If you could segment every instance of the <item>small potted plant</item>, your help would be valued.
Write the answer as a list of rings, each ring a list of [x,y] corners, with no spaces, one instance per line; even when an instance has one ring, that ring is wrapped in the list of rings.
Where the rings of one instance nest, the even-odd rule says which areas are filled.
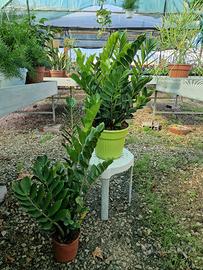
[[[157,29],[160,31],[160,46],[161,50],[173,50],[172,56],[174,61],[168,65],[169,71],[169,76],[174,78],[179,77],[188,77],[190,71],[193,65],[187,63],[187,55],[194,46],[194,41],[199,31],[199,27],[197,26],[198,16],[196,13],[194,13],[187,9],[185,9],[182,13],[174,14],[168,14],[163,17],[162,22],[162,26]]]
[[[135,10],[138,6],[138,4],[139,0],[124,0],[123,5],[123,9],[124,9],[126,13],[126,17],[128,18],[132,18]]]
[[[43,81],[43,79],[45,71],[45,67],[48,66],[49,66],[49,60],[47,52],[43,46],[42,46],[37,42],[35,37],[30,37],[30,38],[27,42],[26,47],[26,51],[27,57],[29,61],[28,63],[29,75],[29,79],[31,83],[37,83]]]
[[[58,49],[60,48],[51,48],[49,52],[49,56],[51,68],[50,73],[51,77],[65,77],[65,73],[69,64],[70,59],[69,58],[66,52],[62,52]]]
[[[53,250],[55,259],[59,262],[66,262],[74,260],[77,254],[79,239],[80,227],[88,211],[86,204],[85,197],[91,186],[100,175],[108,166],[113,161],[106,161],[95,165],[89,166],[89,162],[95,147],[98,139],[104,128],[103,122],[94,128],[92,124],[97,113],[101,102],[98,96],[93,96],[86,99],[85,108],[85,115],[82,119],[82,126],[76,128],[77,133],[70,135],[65,129],[63,135],[65,140],[64,145],[66,156],[65,161],[55,162],[50,160],[45,156],[38,157],[32,169],[33,173],[33,177],[25,177],[21,180],[15,181],[12,187],[14,193],[20,204],[32,218],[36,220],[42,230],[49,233],[52,237]]]
[[[75,39],[67,38],[65,38],[64,41],[64,52],[67,53],[70,49],[74,48],[76,42]]]
[[[152,92],[147,90],[145,86],[152,78],[143,75],[143,66],[145,63],[151,56],[155,47],[155,40],[147,39],[145,35],[141,35],[135,41],[131,43],[128,41],[126,33],[114,32],[108,39],[103,49],[103,51],[96,59],[95,55],[91,55],[87,60],[79,49],[76,53],[77,55],[76,60],[78,67],[78,74],[73,74],[72,77],[89,96],[93,95],[97,92],[101,97],[101,104],[100,109],[96,116],[94,124],[96,125],[101,122],[105,122],[105,129],[100,137],[96,147],[96,154],[99,158],[106,159],[110,158],[115,159],[120,157],[123,150],[125,139],[128,133],[128,126],[127,119],[131,118],[134,112],[146,104]],[[131,69],[131,64],[134,60],[135,66]],[[141,58],[138,54],[138,50],[141,50]]]
[[[20,68],[27,68],[29,75],[29,82],[38,82],[43,80],[44,66],[48,64],[48,59],[46,47],[46,43],[52,38],[51,30],[44,28],[44,22],[43,18],[39,23],[34,22],[35,17],[28,19],[27,17],[23,17],[23,19],[13,17],[9,20],[4,19],[0,26],[0,38],[3,40],[9,51],[12,55],[14,60],[13,63],[13,67],[17,66]]]
[[[106,30],[107,26],[110,26],[112,22],[111,17],[111,11],[103,7],[103,4],[101,4],[101,6],[99,10],[97,10],[96,15],[97,19],[97,23],[100,25],[100,29],[98,31],[98,37],[101,37],[104,33]]]

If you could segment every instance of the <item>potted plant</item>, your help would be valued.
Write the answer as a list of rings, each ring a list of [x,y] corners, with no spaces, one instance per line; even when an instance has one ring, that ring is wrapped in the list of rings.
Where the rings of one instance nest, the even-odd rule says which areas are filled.
[[[13,17],[9,20],[4,19],[0,26],[0,37],[6,45],[10,52],[14,54],[15,66],[17,65],[20,68],[26,68],[29,72],[30,82],[35,82],[42,81],[43,77],[43,73],[44,69],[43,66],[48,64],[48,59],[46,47],[46,43],[51,39],[52,35],[51,30],[43,28],[43,24],[44,20],[42,20],[38,23],[34,22],[35,17],[32,17],[29,21],[27,17],[22,19]]]
[[[15,43],[16,38],[18,39],[20,35],[15,26],[11,27],[12,23],[9,24],[7,21],[3,21],[0,25],[0,65],[1,81],[2,81],[1,85],[4,86],[14,85],[15,83],[20,84],[24,84],[26,76],[27,70],[23,68],[25,68],[27,64],[27,61],[25,53],[25,48],[24,44],[20,44],[16,42]]]
[[[76,41],[75,39],[69,38],[65,38],[64,41],[64,52],[67,53],[68,53],[69,50],[73,48],[74,48]]]
[[[85,200],[87,193],[94,182],[112,161],[106,161],[95,165],[89,166],[89,162],[95,147],[98,139],[104,128],[103,122],[94,128],[92,124],[97,113],[101,102],[98,96],[92,96],[91,98],[87,98],[85,106],[85,115],[82,119],[82,126],[76,128],[77,132],[71,135],[65,130],[63,135],[65,139],[64,146],[66,153],[66,157],[64,162],[57,162],[51,161],[45,156],[38,157],[32,168],[33,173],[33,177],[25,177],[21,180],[15,181],[12,187],[14,193],[20,204],[32,218],[36,220],[42,230],[51,234],[54,254],[55,259],[59,262],[63,262],[72,261],[76,256],[78,247],[80,228],[83,220],[88,212]]]
[[[65,73],[69,64],[70,60],[67,54],[68,53],[62,52],[58,49],[60,48],[50,48],[49,52],[49,56],[51,68],[50,73],[51,77],[65,77]]]
[[[105,129],[98,141],[96,149],[96,153],[99,158],[106,159],[112,158],[115,159],[120,157],[122,153],[126,136],[128,133],[128,124],[126,120],[132,117],[134,112],[146,104],[149,100],[151,92],[146,89],[145,86],[152,78],[143,75],[143,66],[150,57],[155,47],[155,40],[147,39],[145,35],[141,35],[132,43],[128,42],[127,33],[114,32],[116,33],[111,34],[106,43],[101,54],[97,57],[93,55],[86,59],[86,57],[80,50],[76,51],[76,60],[78,68],[78,74],[73,74],[72,77],[89,96],[93,95],[97,92],[101,97],[101,104],[100,109],[96,116],[94,124],[95,125],[104,121]],[[131,69],[131,64],[134,60],[135,66]],[[141,57],[139,56],[138,51],[141,50]]]
[[[44,47],[42,46],[37,42],[35,37],[30,37],[26,44],[26,54],[28,59],[29,79],[31,83],[37,83],[43,81],[43,79],[45,71],[45,66],[49,66],[49,61],[48,54]]]
[[[49,27],[45,26],[44,24],[46,20],[45,18],[40,19],[36,24],[36,18],[37,17],[33,16],[30,18],[25,18],[24,23],[28,28],[28,39],[26,43],[27,53],[27,58],[29,63],[28,67],[30,76],[30,81],[34,83],[43,81],[43,78],[45,74],[45,68],[49,68],[50,67],[49,56],[48,58],[49,45],[52,41],[54,37],[58,30],[54,30]]]
[[[138,4],[139,0],[124,0],[123,5],[123,9],[124,9],[126,13],[126,17],[128,18],[132,18],[134,13],[134,11],[138,6]]]
[[[185,9],[182,13],[174,14],[168,14],[163,17],[162,22],[162,26],[157,29],[160,31],[160,48],[163,50],[169,50],[169,49],[173,50],[172,56],[174,62],[168,65],[169,71],[169,77],[188,77],[190,71],[193,65],[187,63],[187,55],[194,45],[194,41],[199,31],[199,29],[196,23],[198,20],[198,15],[195,13],[187,9]]]
[[[98,37],[101,37],[105,31],[108,25],[109,26],[110,26],[112,22],[111,17],[111,11],[103,7],[103,3],[101,3],[101,5],[100,9],[96,11],[97,22],[100,26],[100,29],[98,31]]]

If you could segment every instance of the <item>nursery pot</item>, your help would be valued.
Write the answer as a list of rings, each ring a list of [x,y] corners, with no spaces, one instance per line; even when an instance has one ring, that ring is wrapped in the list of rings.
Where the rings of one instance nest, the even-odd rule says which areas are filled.
[[[35,71],[36,73],[32,79],[32,81],[35,83],[40,82],[44,81],[43,80],[45,69],[45,67],[43,66],[38,66],[40,67],[36,67]]]
[[[189,73],[192,67],[192,65],[186,64],[170,64],[169,66],[168,64],[169,72],[169,76],[173,78],[185,78],[189,76]]]
[[[128,133],[129,128],[127,126],[127,128],[119,130],[104,130],[99,138],[96,146],[95,151],[97,157],[102,159],[105,160],[111,159],[115,159],[119,158],[122,154],[125,142],[125,139]]]
[[[44,74],[45,70],[45,67],[43,66],[38,66],[40,67],[37,67],[36,66],[35,71],[33,75],[29,74],[28,83],[38,83],[43,81]]]
[[[46,68],[44,73],[44,77],[50,77],[50,69],[48,69]]]
[[[65,77],[65,71],[63,70],[50,70],[50,73],[51,77]]]
[[[57,239],[53,237],[52,242],[54,256],[56,261],[59,262],[63,263],[64,262],[69,262],[74,260],[76,256],[78,251],[79,241],[79,233],[78,233],[76,238],[70,242],[66,243],[61,243],[56,240]]]

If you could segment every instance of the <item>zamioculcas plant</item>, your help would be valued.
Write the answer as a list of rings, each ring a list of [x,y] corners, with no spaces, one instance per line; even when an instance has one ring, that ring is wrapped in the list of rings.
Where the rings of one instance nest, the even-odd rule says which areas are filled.
[[[95,127],[91,127],[100,106],[101,102],[97,95],[86,99],[86,106],[85,115],[82,119],[82,127],[77,126],[75,133],[71,135],[65,130],[63,134],[65,139],[64,146],[66,153],[66,157],[64,162],[55,162],[51,161],[45,156],[38,157],[32,168],[33,176],[24,178],[20,181],[13,182],[13,191],[20,204],[27,212],[31,217],[37,221],[41,229],[51,234],[53,239],[53,245],[56,259],[61,262],[73,260],[77,253],[80,226],[88,211],[86,204],[85,198],[89,189],[94,182],[109,165],[112,161],[106,161],[99,164],[90,166],[89,162],[99,137],[104,128],[104,124],[102,123]]]
[[[93,55],[86,59],[86,55],[79,50],[76,52],[77,56],[76,60],[78,67],[78,74],[73,74],[72,77],[89,96],[95,95],[97,92],[101,97],[101,105],[94,122],[95,126],[102,122],[105,124],[105,130],[102,134],[97,145],[96,150],[97,156],[104,159],[113,158],[117,158],[121,156],[124,144],[125,138],[128,132],[128,125],[126,120],[132,117],[134,112],[138,109],[142,108],[149,100],[150,95],[152,94],[145,86],[152,78],[143,75],[143,67],[145,62],[149,60],[155,47],[155,42],[150,39],[146,39],[145,35],[141,35],[132,43],[128,41],[126,33],[114,32],[109,38],[103,49],[103,52],[97,57]],[[130,66],[134,61],[134,67]],[[111,139],[108,142],[107,138]]]

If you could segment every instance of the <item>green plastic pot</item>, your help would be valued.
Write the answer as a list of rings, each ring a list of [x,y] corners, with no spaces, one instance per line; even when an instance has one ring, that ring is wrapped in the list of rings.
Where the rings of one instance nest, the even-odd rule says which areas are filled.
[[[101,135],[97,143],[95,150],[96,156],[101,159],[106,160],[111,159],[115,159],[119,158],[122,154],[125,142],[125,139],[128,133],[129,128],[127,126],[127,128],[120,130],[104,130]]]

